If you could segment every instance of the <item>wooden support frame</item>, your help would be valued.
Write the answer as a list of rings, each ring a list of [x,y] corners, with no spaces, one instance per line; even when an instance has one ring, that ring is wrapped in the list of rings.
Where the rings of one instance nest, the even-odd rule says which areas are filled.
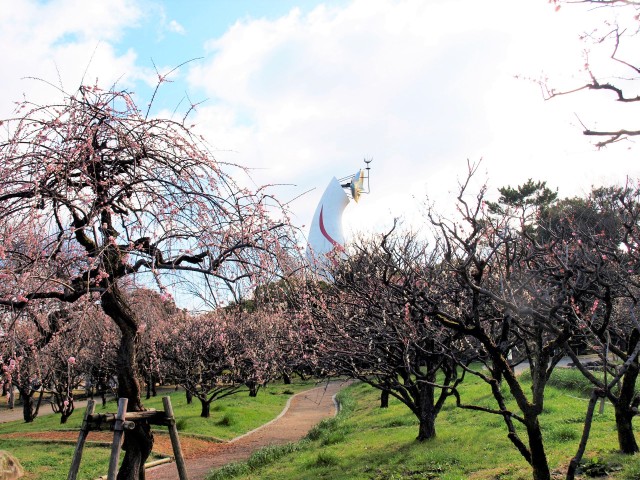
[[[89,432],[109,429],[114,431],[114,435],[107,477],[108,480],[115,480],[116,478],[124,431],[135,428],[137,422],[143,421],[153,425],[164,425],[168,426],[174,457],[178,471],[179,480],[188,480],[185,462],[182,452],[170,397],[166,395],[163,399],[164,411],[151,410],[140,412],[126,412],[128,401],[125,397],[118,399],[118,414],[95,414],[95,400],[89,400],[72,460],[67,480],[76,480],[81,460],[84,445]]]
[[[183,457],[174,415],[169,395],[162,398],[167,420],[169,421],[168,428],[177,468],[180,480],[187,480],[186,466]]]
[[[121,450],[122,440],[124,433],[124,425],[128,400],[127,398],[120,398],[118,401],[118,411],[113,426],[114,434],[108,472],[107,476],[107,480],[116,480],[119,459]]]
[[[95,401],[91,399],[92,400],[88,400],[87,407],[76,446],[67,480],[76,480],[77,474],[79,469],[82,453],[86,439],[90,429],[89,426],[89,418],[94,414],[95,408]]]

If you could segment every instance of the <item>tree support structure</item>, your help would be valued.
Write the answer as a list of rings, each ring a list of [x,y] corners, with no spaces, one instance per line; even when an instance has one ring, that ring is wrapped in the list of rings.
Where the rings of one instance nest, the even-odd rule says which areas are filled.
[[[90,431],[114,430],[114,437],[111,452],[107,480],[115,480],[116,478],[124,431],[135,429],[137,424],[142,422],[151,425],[164,425],[168,428],[179,477],[179,480],[188,480],[184,458],[182,452],[170,397],[163,397],[164,411],[151,410],[140,412],[126,412],[128,399],[122,397],[118,401],[118,414],[108,413],[95,413],[95,400],[89,400],[74,453],[67,480],[76,480],[86,439]]]

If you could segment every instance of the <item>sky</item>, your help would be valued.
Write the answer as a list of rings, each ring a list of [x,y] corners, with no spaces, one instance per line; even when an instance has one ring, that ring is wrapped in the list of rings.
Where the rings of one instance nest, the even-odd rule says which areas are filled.
[[[11,117],[14,102],[24,97],[41,102],[56,98],[58,86],[71,93],[83,82],[132,90],[140,106],[148,104],[158,78],[178,66],[153,100],[154,115],[180,115],[190,103],[198,105],[191,118],[197,132],[207,136],[218,159],[248,166],[255,185],[272,184],[281,200],[289,203],[295,225],[307,229],[319,198],[332,177],[352,175],[371,157],[371,193],[345,210],[346,235],[387,229],[397,216],[420,228],[425,201],[434,202],[443,213],[451,210],[458,181],[466,176],[467,162],[481,162],[477,182],[487,182],[491,196],[502,186],[523,184],[528,178],[545,181],[562,196],[582,195],[593,187],[640,176],[636,145],[630,141],[599,150],[582,133],[582,124],[595,128],[635,128],[633,106],[615,104],[610,94],[587,92],[545,100],[536,80],[544,78],[557,89],[569,89],[584,83],[585,45],[579,35],[601,24],[602,18],[614,16],[626,22],[624,12],[568,4],[558,10],[545,0],[315,0],[92,0],[0,0],[0,35],[3,72],[0,76],[0,118]],[[590,53],[591,66],[604,62],[610,51]]]

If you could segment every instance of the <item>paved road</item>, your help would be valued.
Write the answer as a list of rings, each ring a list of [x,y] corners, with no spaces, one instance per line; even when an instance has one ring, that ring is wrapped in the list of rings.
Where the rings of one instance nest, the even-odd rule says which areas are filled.
[[[525,361],[515,366],[515,371],[518,375],[524,371],[530,369],[529,363]],[[570,366],[568,365],[574,361],[570,357],[566,356],[561,359],[557,364],[556,367],[565,367]],[[599,357],[593,354],[588,355],[580,355],[579,358],[583,361],[590,361],[597,360]]]
[[[22,404],[18,404],[12,409],[7,408],[6,406],[0,407],[0,423],[4,423],[17,420],[23,420],[23,409]],[[43,400],[38,412],[38,417],[53,414],[51,407],[48,400],[43,399]],[[78,400],[74,402],[75,410],[86,407],[88,401],[84,400]],[[100,402],[99,397],[95,397],[96,402]],[[77,413],[73,412],[75,416]]]
[[[289,401],[282,413],[274,420],[251,432],[225,443],[215,445],[209,456],[185,460],[189,480],[203,480],[212,468],[219,467],[231,462],[246,460],[253,452],[265,446],[281,444],[297,441],[304,437],[312,427],[325,418],[330,418],[336,414],[335,395],[346,383],[339,381],[334,381],[319,387],[296,394]],[[146,473],[147,480],[176,480],[178,475],[175,463],[170,463],[151,468]]]

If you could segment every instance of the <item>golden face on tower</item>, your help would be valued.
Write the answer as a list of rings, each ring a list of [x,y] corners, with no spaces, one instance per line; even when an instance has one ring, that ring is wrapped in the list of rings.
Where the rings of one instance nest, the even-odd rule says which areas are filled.
[[[350,183],[350,188],[352,197],[357,203],[361,194],[364,189],[363,183],[364,181],[364,171],[361,169],[354,175]]]

